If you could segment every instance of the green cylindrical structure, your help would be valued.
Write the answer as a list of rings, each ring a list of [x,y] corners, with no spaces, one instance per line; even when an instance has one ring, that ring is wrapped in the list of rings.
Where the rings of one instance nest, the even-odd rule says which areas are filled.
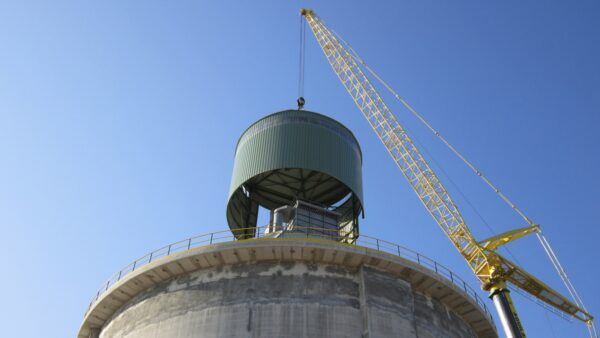
[[[241,136],[236,147],[234,167],[227,210],[227,219],[231,230],[255,227],[259,205],[270,210],[290,204],[299,199],[336,210],[345,215],[345,220],[357,225],[358,216],[362,211],[363,200],[362,179],[362,154],[358,142],[350,130],[332,118],[317,113],[300,110],[286,110],[264,117],[250,126]],[[252,237],[251,231],[242,235]]]

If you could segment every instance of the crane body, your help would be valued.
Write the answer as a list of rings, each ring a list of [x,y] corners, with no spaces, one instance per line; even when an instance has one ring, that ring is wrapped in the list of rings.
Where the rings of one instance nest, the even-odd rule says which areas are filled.
[[[301,13],[307,21],[317,41],[334,71],[382,143],[425,207],[451,242],[468,264],[482,285],[482,289],[488,292],[494,303],[507,336],[517,338],[526,337],[508,290],[508,284],[518,288],[554,308],[573,317],[583,321],[591,327],[593,318],[586,310],[568,300],[562,295],[497,252],[499,247],[529,234],[539,233],[539,226],[528,220],[530,225],[482,240],[477,240],[471,232],[453,200],[445,187],[377,91],[359,65],[362,60],[352,51],[343,46],[341,38],[327,28],[323,22],[312,10],[302,8]],[[397,99],[402,99],[396,94]]]

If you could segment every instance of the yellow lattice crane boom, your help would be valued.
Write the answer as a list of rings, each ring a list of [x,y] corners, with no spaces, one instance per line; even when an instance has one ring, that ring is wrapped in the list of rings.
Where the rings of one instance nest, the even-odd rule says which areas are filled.
[[[376,90],[360,67],[354,52],[344,47],[340,38],[327,28],[319,17],[312,10],[304,9],[300,12],[306,19],[328,61],[344,86],[426,208],[452,243],[463,257],[482,284],[483,289],[490,292],[490,296],[494,301],[504,328],[509,337],[526,337],[513,305],[506,284],[510,283],[554,308],[585,322],[591,327],[593,318],[590,314],[541,281],[498,253],[496,248],[526,235],[539,232],[539,226],[530,222],[528,226],[514,230],[483,240],[477,240],[467,226],[455,203],[442,183]]]

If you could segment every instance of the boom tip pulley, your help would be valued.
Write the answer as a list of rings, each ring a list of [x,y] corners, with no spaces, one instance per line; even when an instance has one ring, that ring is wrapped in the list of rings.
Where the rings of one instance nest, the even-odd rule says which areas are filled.
[[[313,10],[306,8],[301,8],[300,13],[301,16],[306,16],[313,13]]]

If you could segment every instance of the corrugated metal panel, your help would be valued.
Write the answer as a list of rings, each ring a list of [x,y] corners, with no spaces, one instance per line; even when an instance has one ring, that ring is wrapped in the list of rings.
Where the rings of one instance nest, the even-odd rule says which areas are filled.
[[[247,129],[240,139],[236,152],[234,171],[229,193],[230,197],[245,181],[259,174],[276,169],[291,168],[303,168],[323,172],[337,179],[347,185],[363,202],[362,175],[362,158],[360,148],[357,141],[349,130],[338,122],[320,114],[304,111],[291,110],[278,113],[268,116],[260,120]]]

